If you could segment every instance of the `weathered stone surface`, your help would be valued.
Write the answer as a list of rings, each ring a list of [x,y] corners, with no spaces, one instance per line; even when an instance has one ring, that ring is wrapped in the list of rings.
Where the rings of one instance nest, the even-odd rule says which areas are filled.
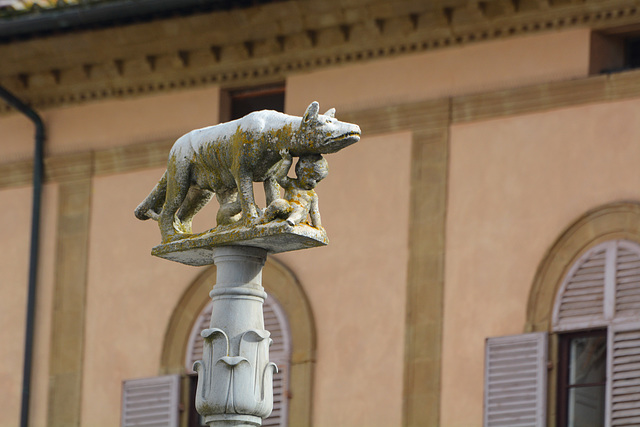
[[[273,407],[273,374],[278,370],[276,364],[269,361],[270,333],[264,329],[263,305],[266,294],[262,285],[262,268],[266,260],[267,251],[253,247],[226,247],[215,248],[210,254],[217,267],[216,284],[209,295],[212,299],[212,314],[209,328],[202,331],[203,343],[203,359],[194,363],[194,370],[199,374],[195,402],[196,409],[210,427],[256,427],[262,425],[262,419],[269,416]]]
[[[261,248],[270,253],[276,253],[328,245],[327,235],[324,229],[317,229],[305,224],[293,226],[284,221],[275,221],[267,224],[250,227],[218,227],[207,232],[157,246],[152,249],[152,255],[185,264],[196,266],[209,265],[214,263],[213,253],[215,248],[223,246],[243,246]]]
[[[357,125],[336,120],[333,108],[319,115],[319,104],[313,101],[301,118],[270,110],[257,111],[233,121],[191,131],[177,140],[170,151],[167,170],[150,194],[135,210],[136,217],[142,220],[151,219],[158,221],[163,243],[179,240],[192,234],[192,217],[215,196],[221,205],[216,218],[218,226],[250,227],[266,223],[255,201],[253,182],[264,182],[267,207],[265,214],[269,222],[282,215],[293,226],[311,216],[311,226],[320,227],[317,197],[313,189],[329,172],[321,155],[336,152],[360,140],[361,129]],[[301,157],[296,166],[296,180],[286,177],[293,156]],[[280,186],[284,187],[286,200],[280,199]]]

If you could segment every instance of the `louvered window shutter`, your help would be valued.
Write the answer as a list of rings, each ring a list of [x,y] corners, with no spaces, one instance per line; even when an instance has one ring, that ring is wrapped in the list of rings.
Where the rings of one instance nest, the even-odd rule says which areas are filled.
[[[567,276],[560,289],[559,296],[554,312],[554,330],[570,330],[592,326],[602,326],[605,322],[605,282],[608,277],[605,273],[607,263],[612,261],[611,250],[615,249],[615,244],[606,244],[597,246],[588,252],[579,260],[574,265]]]
[[[185,362],[185,368],[188,373],[194,374],[193,367],[194,362],[202,359],[203,353],[203,346],[204,340],[201,335],[201,331],[210,327],[210,323],[213,303],[209,302],[198,317],[191,331],[188,344]]]
[[[640,324],[633,325],[615,326],[609,328],[609,336],[608,357],[611,362],[608,365],[609,373],[607,408],[609,425],[613,427],[624,426],[640,426]]]
[[[291,350],[291,341],[288,323],[283,309],[273,296],[268,295],[263,307],[265,327],[271,334],[272,343],[269,353],[270,361],[275,363],[278,367],[278,373],[274,374],[273,381],[273,397],[274,401],[273,410],[269,418],[263,420],[263,427],[282,427],[287,426],[288,403],[288,391]],[[186,357],[186,366],[187,372],[193,373],[192,367],[194,362],[202,358],[203,346],[203,339],[199,333],[204,329],[209,328],[212,309],[212,303],[209,303],[198,317],[191,332]]]
[[[487,339],[485,351],[484,427],[542,427],[546,425],[547,357],[547,333],[530,333],[527,334]]]
[[[179,419],[180,377],[175,375],[129,380],[123,382],[122,405],[122,420],[121,424],[123,427],[142,426],[169,427],[178,427]]]
[[[278,366],[278,373],[274,374],[273,383],[273,393],[274,401],[273,410],[269,418],[263,420],[263,427],[282,427],[287,426],[288,404],[288,381],[290,365],[290,338],[288,325],[285,313],[275,299],[270,295],[265,302],[264,307],[264,313],[265,329],[271,332],[271,337],[273,342],[270,348],[270,360]]]
[[[640,248],[636,243],[620,240],[603,243],[591,249],[573,266],[560,288],[554,312],[553,323],[555,331],[568,331],[607,326],[612,321],[618,323],[628,320],[633,322],[640,317]]]
[[[616,319],[628,318],[632,317],[637,318],[640,316],[640,255],[638,245],[623,241],[619,241],[617,246],[616,263],[615,315]]]

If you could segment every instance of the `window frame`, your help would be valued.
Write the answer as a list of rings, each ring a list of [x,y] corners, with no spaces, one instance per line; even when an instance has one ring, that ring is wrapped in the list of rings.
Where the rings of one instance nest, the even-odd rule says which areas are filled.
[[[626,264],[640,264],[640,243],[626,238],[619,238],[613,237],[589,246],[579,257],[574,258],[561,282],[555,297],[551,325],[552,331],[557,338],[558,346],[555,356],[554,365],[558,367],[555,376],[555,427],[566,427],[568,420],[568,392],[564,389],[562,384],[567,374],[563,361],[568,360],[566,347],[569,341],[568,337],[584,334],[591,330],[603,330],[607,340],[607,375],[605,385],[605,427],[611,427],[614,414],[613,402],[615,398],[613,365],[618,363],[613,348],[615,344],[616,334],[628,331],[640,331],[640,303],[636,302],[636,306],[630,311],[637,310],[637,313],[629,314],[629,310],[618,310],[618,292],[622,292],[625,285],[626,271],[640,269],[635,266],[628,268]],[[592,256],[605,250],[602,280],[602,311],[594,315],[570,317],[563,319],[559,316],[561,306],[564,302],[565,293],[581,268],[587,265]],[[622,259],[632,253],[637,257],[631,261]],[[636,271],[634,283],[640,281],[640,272]]]
[[[605,393],[603,402],[605,409],[607,407],[606,396],[608,389],[608,382],[606,376],[604,382],[600,383],[593,383],[574,385],[569,384],[570,346],[571,341],[576,338],[600,336],[606,340],[606,361],[607,371],[610,364],[608,330],[607,328],[594,329],[558,334],[559,343],[558,354],[558,362],[556,408],[557,406],[557,427],[562,427],[567,426],[569,413],[568,409],[569,401],[569,393],[571,389],[599,385],[603,385]],[[605,410],[605,419],[607,415],[607,411]]]
[[[625,240],[636,245],[640,245],[640,201],[618,201],[597,206],[577,217],[562,230],[540,261],[533,279],[529,294],[524,331],[528,333],[533,332],[549,332],[550,357],[549,380],[547,395],[548,409],[547,426],[556,427],[556,409],[558,346],[558,336],[560,332],[554,328],[552,308],[556,302],[559,290],[569,270],[586,251],[598,244],[614,240]],[[625,320],[625,326],[633,320]],[[617,328],[615,322],[612,327]],[[595,325],[591,328],[600,327]]]
[[[225,122],[240,118],[253,111],[268,109],[284,112],[285,100],[285,84],[282,82],[253,87],[229,89],[221,91],[220,98],[220,121]]]

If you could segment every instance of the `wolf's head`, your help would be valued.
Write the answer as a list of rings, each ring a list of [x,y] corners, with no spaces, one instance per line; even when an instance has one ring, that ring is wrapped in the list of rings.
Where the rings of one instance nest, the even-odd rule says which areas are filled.
[[[296,156],[307,153],[316,154],[325,154],[334,153],[360,140],[361,131],[358,125],[340,121],[335,118],[335,109],[333,108],[323,114],[319,114],[319,103],[315,101],[310,104],[301,120],[299,130],[296,132],[294,144],[290,151],[292,155]]]

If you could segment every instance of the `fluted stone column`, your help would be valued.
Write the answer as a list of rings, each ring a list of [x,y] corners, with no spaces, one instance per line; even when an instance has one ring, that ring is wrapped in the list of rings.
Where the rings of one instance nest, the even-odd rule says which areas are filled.
[[[215,264],[217,268],[216,283],[210,293],[213,303],[210,327],[201,332],[204,339],[203,359],[193,364],[198,376],[196,395],[196,409],[210,427],[254,427],[262,425],[262,420],[270,415],[273,408],[273,375],[277,370],[277,366],[269,361],[270,333],[264,329],[263,304],[267,295],[262,286],[262,270],[268,254],[324,246],[329,242],[324,229],[317,229],[305,224],[293,226],[281,220],[262,225],[219,231],[215,230],[189,238],[162,244],[153,248],[153,255],[189,265],[198,266]]]
[[[204,339],[203,360],[195,362],[194,369],[198,375],[196,408],[209,426],[260,426],[263,418],[269,417],[273,407],[272,377],[277,368],[275,364],[269,362],[270,333],[264,329],[263,306],[266,294],[262,286],[262,269],[268,253],[262,248],[232,246],[214,248],[213,258],[217,268],[217,281],[210,294],[213,301],[213,312],[209,328],[201,332]]]

